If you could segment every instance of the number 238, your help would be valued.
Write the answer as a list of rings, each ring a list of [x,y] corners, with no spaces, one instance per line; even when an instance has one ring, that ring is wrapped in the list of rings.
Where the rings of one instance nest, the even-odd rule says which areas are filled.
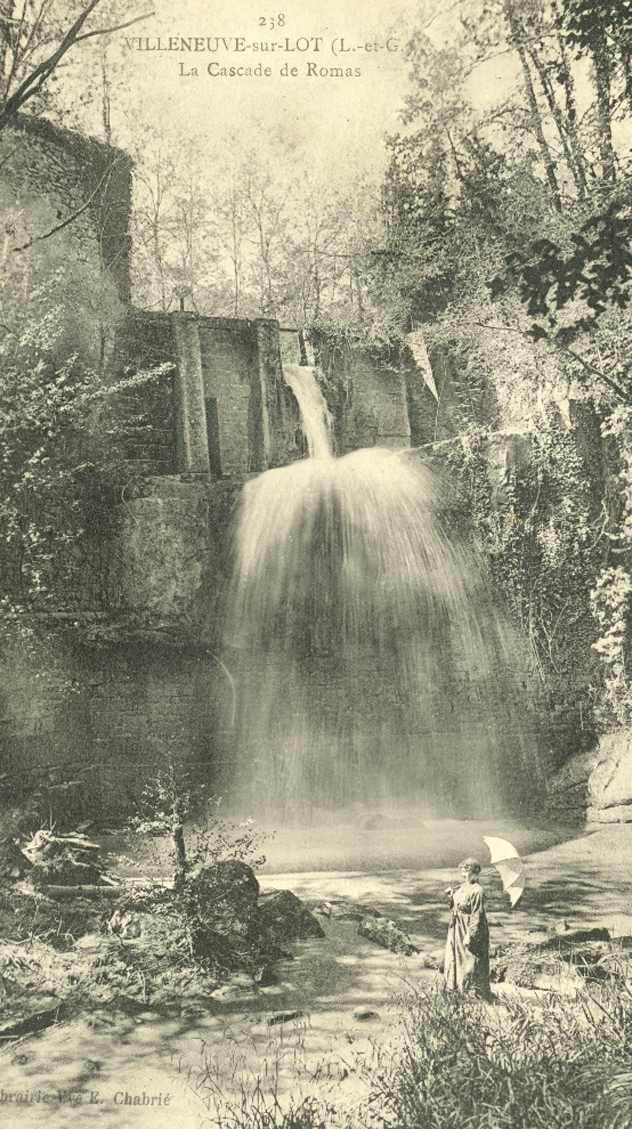
[[[274,16],[266,17],[264,16],[260,16],[258,21],[259,27],[266,27],[270,30],[274,30],[275,27],[285,27],[285,17],[283,13],[281,13]]]

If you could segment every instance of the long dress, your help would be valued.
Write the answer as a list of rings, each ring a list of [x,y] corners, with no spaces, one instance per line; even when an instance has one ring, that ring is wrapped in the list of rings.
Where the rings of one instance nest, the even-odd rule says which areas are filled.
[[[452,915],[447,937],[444,972],[447,988],[464,992],[471,989],[478,995],[485,998],[490,996],[489,967],[489,931],[485,908],[485,894],[481,884],[465,882],[454,891],[451,898]]]

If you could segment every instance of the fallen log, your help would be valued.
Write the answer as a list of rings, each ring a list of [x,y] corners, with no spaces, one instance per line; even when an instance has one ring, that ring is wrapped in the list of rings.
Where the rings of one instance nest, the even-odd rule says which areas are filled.
[[[103,896],[107,898],[115,898],[124,891],[125,887],[122,885],[98,885],[94,884],[86,885],[64,885],[50,884],[41,888],[40,892],[48,896],[62,900],[79,896],[90,897]]]

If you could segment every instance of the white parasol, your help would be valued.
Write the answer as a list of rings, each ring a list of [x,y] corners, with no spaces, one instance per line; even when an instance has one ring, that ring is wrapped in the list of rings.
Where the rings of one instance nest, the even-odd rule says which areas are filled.
[[[524,890],[526,883],[526,877],[525,866],[516,849],[508,840],[484,835],[483,839],[489,849],[491,857],[491,862],[497,870],[501,878],[504,891],[508,893],[512,908],[516,905]]]

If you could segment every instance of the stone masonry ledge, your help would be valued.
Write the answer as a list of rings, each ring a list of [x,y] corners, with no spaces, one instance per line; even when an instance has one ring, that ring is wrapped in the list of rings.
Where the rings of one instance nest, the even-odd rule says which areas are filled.
[[[204,474],[188,474],[143,476],[134,480],[125,490],[125,501],[127,502],[142,498],[154,497],[162,499],[172,498],[185,500],[200,499],[225,493],[234,493],[242,488],[245,481],[256,476],[256,474],[245,476],[215,476]]]
[[[41,627],[48,625],[74,644],[90,647],[147,646],[164,650],[194,652],[204,654],[208,650],[197,626],[173,620],[124,612],[117,613],[82,609],[34,613],[31,620]]]
[[[93,624],[82,629],[75,629],[75,640],[81,645],[93,648],[114,648],[124,646],[149,648],[156,650],[205,654],[208,650],[200,636],[200,628],[174,623],[157,623],[142,625],[123,618],[118,620]]]
[[[143,497],[178,498],[189,499],[193,496],[205,497],[216,482],[208,475],[165,475],[144,477],[135,481],[125,492],[125,500],[128,501]]]

